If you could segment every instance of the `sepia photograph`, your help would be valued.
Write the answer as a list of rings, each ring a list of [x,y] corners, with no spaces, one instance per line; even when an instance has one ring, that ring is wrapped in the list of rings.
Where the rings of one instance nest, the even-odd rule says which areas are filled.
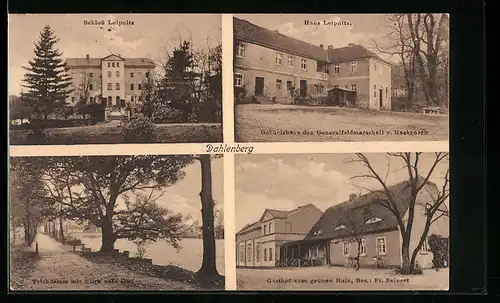
[[[449,156],[447,152],[426,153],[416,152],[398,152],[394,153],[320,154],[279,154],[237,155],[235,159],[236,267],[237,290],[278,290],[282,291],[311,290],[449,290]]]
[[[9,253],[10,259],[10,289],[14,291],[114,291],[123,290],[146,291],[208,291],[225,289],[223,178],[223,155],[198,155],[39,157],[10,157],[9,225],[10,229]]]
[[[32,15],[10,14],[8,19],[9,111],[10,145],[61,145],[84,144],[151,143],[185,143],[222,142],[222,23],[220,14],[201,15],[177,14],[138,14],[96,15],[84,14]]]
[[[234,15],[233,22],[234,51],[233,56],[234,80],[235,142],[266,142],[395,141],[447,141],[449,136],[448,110],[449,106],[449,14],[416,13],[412,14],[344,14],[340,15],[300,14],[275,15],[263,14]]]

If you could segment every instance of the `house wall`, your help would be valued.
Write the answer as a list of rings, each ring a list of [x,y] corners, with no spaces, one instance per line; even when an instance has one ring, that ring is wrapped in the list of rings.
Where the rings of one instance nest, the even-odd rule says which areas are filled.
[[[324,95],[326,95],[326,88],[328,83],[327,78],[322,79],[320,74],[317,73],[318,64],[316,60],[303,57],[272,49],[243,41],[236,41],[235,46],[234,72],[243,75],[243,83],[248,96],[253,96],[255,93],[255,78],[260,77],[264,78],[264,96],[268,99],[276,98],[276,102],[283,103],[291,103],[292,99],[287,88],[287,81],[292,81],[292,86],[298,89],[300,85],[300,80],[306,80],[308,85],[308,92],[313,93],[311,86],[321,83],[325,86],[325,91]],[[236,48],[239,42],[245,44],[245,53],[244,57],[238,57]],[[276,62],[277,52],[282,53],[282,64],[277,66]],[[307,70],[301,70],[301,59],[307,59]],[[288,67],[288,56],[293,55],[293,67]],[[276,85],[276,80],[282,80],[282,86],[281,90],[277,90]]]
[[[416,202],[410,244],[410,257],[417,246],[424,231],[426,218],[425,204],[429,203],[433,204],[433,196],[437,195],[437,187],[430,185],[426,185],[419,193],[417,197]],[[447,216],[443,216],[432,224],[429,230],[427,239],[430,235],[435,234],[445,237],[449,237],[449,219]],[[421,268],[431,268],[433,265],[432,261],[433,259],[433,253],[429,251],[424,251],[420,250],[417,254],[416,259]],[[403,218],[404,225],[407,225],[408,219],[408,211]]]
[[[116,56],[111,56],[101,61],[103,85],[102,89],[103,93],[103,98],[107,99],[110,95],[112,98],[112,105],[119,105],[117,102],[117,96],[120,100],[125,98],[125,81],[124,70],[125,68],[123,60]],[[115,63],[115,67],[108,67],[108,62]],[[108,90],[108,83],[111,83],[111,90]],[[108,77],[108,71],[111,71],[111,77]],[[119,72],[119,76],[117,78],[116,74],[117,70]],[[117,82],[119,85],[119,90],[116,89]],[[118,63],[120,67],[116,67],[116,63]]]
[[[139,98],[142,94],[143,85],[146,79],[146,74],[149,73],[149,77],[152,77],[152,70],[146,67],[133,67],[125,66],[125,76],[124,74],[125,81],[125,89],[126,101],[130,103],[131,106],[138,105],[140,102]],[[141,89],[139,89],[139,84],[141,84]],[[131,84],[133,84],[133,88],[132,90]],[[131,75],[133,72],[133,78]]]
[[[371,267],[377,263],[372,259],[375,257],[381,257],[385,266],[391,267],[400,265],[400,244],[399,233],[398,229],[393,231],[390,231],[367,235],[364,237],[366,245],[366,255],[360,256],[360,266]],[[349,243],[350,254],[345,256],[343,253],[343,245],[344,241],[342,239],[330,240],[330,259],[331,265],[344,266],[348,266],[348,259],[349,255],[356,258],[358,250],[357,243]],[[377,237],[385,237],[386,241],[386,254],[381,255],[377,254],[376,241]]]
[[[89,97],[98,97],[101,93],[102,84],[102,80],[101,69],[98,67],[69,67],[69,72],[68,72],[72,79],[72,92],[68,95],[67,102],[72,106],[76,105],[78,102],[82,93],[82,88],[83,82],[85,78],[92,84],[92,90],[89,90]],[[100,99],[95,101],[100,102]],[[92,74],[92,77],[89,75]]]
[[[369,71],[370,89],[369,93],[370,99],[370,108],[375,109],[381,109],[390,110],[391,108],[392,92],[391,81],[391,69],[392,69],[390,65],[380,60],[374,58],[370,58],[369,61],[370,66]],[[380,107],[379,98],[379,90],[382,89],[382,107]],[[376,88],[376,96],[374,93],[374,88]]]
[[[329,89],[337,86],[341,88],[346,88],[351,89],[353,84],[356,84],[357,98],[356,102],[359,107],[369,107],[369,58],[363,58],[355,60],[351,60],[343,62],[331,63],[329,66]],[[351,61],[356,61],[356,71],[351,71]],[[339,73],[336,73],[335,67],[338,63],[339,69]]]
[[[322,211],[315,207],[302,207],[301,209],[289,215],[286,221],[291,222],[292,226],[292,233],[296,233],[307,234],[317,221],[318,221],[322,214]]]

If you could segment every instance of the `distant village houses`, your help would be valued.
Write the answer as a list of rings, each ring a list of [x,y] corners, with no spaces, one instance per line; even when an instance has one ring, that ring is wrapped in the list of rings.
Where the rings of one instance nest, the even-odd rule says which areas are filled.
[[[246,94],[254,97],[262,103],[271,102],[289,104],[294,102],[294,97],[326,97],[337,91],[355,92],[356,98],[351,101],[352,105],[373,109],[391,109],[391,71],[392,65],[373,52],[360,45],[350,44],[346,47],[336,48],[332,45],[314,45],[253,24],[245,20],[233,18],[234,36],[234,83],[235,87],[244,88]]]

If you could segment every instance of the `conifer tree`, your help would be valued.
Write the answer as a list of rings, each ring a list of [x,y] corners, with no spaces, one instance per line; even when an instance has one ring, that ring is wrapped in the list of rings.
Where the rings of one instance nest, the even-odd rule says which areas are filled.
[[[49,25],[46,25],[41,32],[38,40],[35,44],[34,52],[35,56],[32,60],[28,62],[29,67],[24,67],[27,71],[23,80],[25,83],[24,87],[28,88],[28,102],[32,110],[32,115],[31,119],[42,120],[42,124],[56,109],[63,106],[67,97],[70,92],[71,79],[68,75],[68,71],[65,62],[62,58],[62,52],[55,48],[55,44],[60,40],[54,34],[54,32]]]

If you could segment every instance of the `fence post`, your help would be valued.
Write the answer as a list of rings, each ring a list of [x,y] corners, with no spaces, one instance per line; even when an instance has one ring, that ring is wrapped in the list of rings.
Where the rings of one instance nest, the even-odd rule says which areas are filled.
[[[35,247],[35,251],[37,256],[39,252],[38,246],[38,242],[36,242]]]

